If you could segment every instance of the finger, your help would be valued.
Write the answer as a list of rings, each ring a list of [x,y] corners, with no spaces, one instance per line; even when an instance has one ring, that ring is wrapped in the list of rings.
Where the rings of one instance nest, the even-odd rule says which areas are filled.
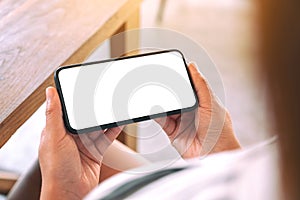
[[[163,126],[165,122],[167,117],[161,117],[157,118],[154,118],[154,121],[158,123],[160,126]]]
[[[50,134],[44,135],[47,136],[54,136],[51,138],[55,138],[58,140],[62,138],[66,133],[62,117],[62,113],[60,101],[56,90],[54,87],[48,87],[46,90],[46,99],[47,97],[46,104],[46,132]]]
[[[99,134],[104,134],[104,130],[97,130],[99,131],[95,131],[88,133],[85,134],[92,140],[96,140],[99,136]]]
[[[119,127],[108,129],[105,131],[102,130],[98,131],[94,131],[89,133],[83,134],[78,136],[77,142],[79,145],[79,149],[84,152],[89,152],[85,154],[90,156],[89,157],[93,158],[91,159],[102,160],[104,154],[106,150],[111,144],[115,138],[119,135],[123,128],[123,126]]]
[[[173,134],[175,130],[176,126],[176,120],[170,116],[167,117],[157,118],[155,120],[162,128],[166,133],[169,136]]]
[[[89,137],[89,133],[86,134],[78,135],[73,136],[79,151],[81,152],[89,158],[96,162],[101,162],[101,161],[103,158],[103,153],[100,148],[100,151],[95,144],[95,141],[98,139]],[[93,133],[94,136],[97,135],[99,136],[99,133]]]
[[[108,139],[112,142],[116,139],[121,132],[123,130],[124,126],[118,126],[120,127],[111,128],[106,130],[104,133]]]
[[[197,96],[199,100],[199,106],[201,107],[210,108],[212,103],[213,98],[211,90],[207,81],[201,74],[198,70],[195,63],[191,63],[188,65],[188,69],[191,75],[192,81],[193,81]]]
[[[167,116],[175,120],[179,119],[180,116],[181,118],[181,114],[177,114],[173,115]]]
[[[123,129],[124,126],[120,126],[118,127],[112,128],[104,130],[96,131],[91,132],[86,134],[89,138],[90,139],[95,142],[96,141],[100,139],[98,138],[104,137],[104,136],[112,142],[115,138],[116,139]]]
[[[123,129],[124,126],[118,126],[120,127],[111,128],[104,131],[103,130],[90,132],[91,133],[87,133],[83,136],[88,136],[86,137],[90,140],[88,141],[92,141],[93,145],[98,146],[103,146],[103,145],[103,143],[106,143],[105,147],[106,146],[110,145],[111,142],[116,139]]]

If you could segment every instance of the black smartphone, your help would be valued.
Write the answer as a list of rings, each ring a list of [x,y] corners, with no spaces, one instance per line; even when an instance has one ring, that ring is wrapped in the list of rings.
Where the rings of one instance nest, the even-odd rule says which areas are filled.
[[[55,82],[62,106],[64,123],[68,131],[75,134],[89,132],[118,126],[184,112],[190,111],[196,108],[198,104],[198,100],[195,91],[183,54],[178,50],[165,50],[131,56],[60,67],[56,71],[54,77]]]

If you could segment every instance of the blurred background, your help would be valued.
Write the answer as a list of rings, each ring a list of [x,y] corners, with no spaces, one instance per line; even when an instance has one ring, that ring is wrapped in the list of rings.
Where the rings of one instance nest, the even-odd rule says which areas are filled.
[[[259,78],[259,73],[257,70],[257,42],[255,22],[255,10],[254,3],[249,0],[169,0],[165,1],[161,0],[145,0],[142,5],[141,14],[141,27],[159,27],[171,29],[179,32],[191,38],[204,48],[215,63],[223,81],[225,92],[225,104],[231,115],[235,132],[243,147],[254,144],[268,137],[268,133],[271,132],[266,121],[268,110],[266,103],[265,88],[263,83]],[[28,168],[33,161],[37,158],[37,153],[40,135],[45,123],[45,119],[44,115],[45,105],[43,105],[18,131],[0,151],[0,169],[21,173]],[[157,138],[154,140],[142,141],[138,141],[138,151],[145,153],[150,152],[157,147]],[[101,57],[106,58],[109,52],[103,45]],[[160,134],[160,138],[167,142],[166,137]],[[142,126],[153,122],[143,122]],[[138,132],[142,135],[147,133]],[[154,131],[149,128],[149,132]]]

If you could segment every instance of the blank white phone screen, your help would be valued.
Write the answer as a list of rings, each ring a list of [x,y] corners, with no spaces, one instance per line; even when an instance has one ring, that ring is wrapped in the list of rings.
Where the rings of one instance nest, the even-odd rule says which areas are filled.
[[[176,51],[161,53],[112,61],[62,69],[58,73],[58,77],[69,123],[72,128],[78,130],[122,121],[160,113],[192,107],[197,103],[182,55]]]

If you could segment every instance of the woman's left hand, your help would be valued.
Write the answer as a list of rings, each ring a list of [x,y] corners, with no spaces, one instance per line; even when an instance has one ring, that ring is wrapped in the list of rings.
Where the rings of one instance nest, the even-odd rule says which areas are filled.
[[[42,182],[41,199],[81,199],[99,183],[100,171],[103,155],[105,151],[108,147],[119,134],[123,128],[119,127],[91,133],[81,136],[75,136],[68,133],[64,126],[60,101],[56,89],[50,86],[46,91],[47,100],[46,117],[46,126],[42,132],[39,150],[39,159],[42,176]]]

